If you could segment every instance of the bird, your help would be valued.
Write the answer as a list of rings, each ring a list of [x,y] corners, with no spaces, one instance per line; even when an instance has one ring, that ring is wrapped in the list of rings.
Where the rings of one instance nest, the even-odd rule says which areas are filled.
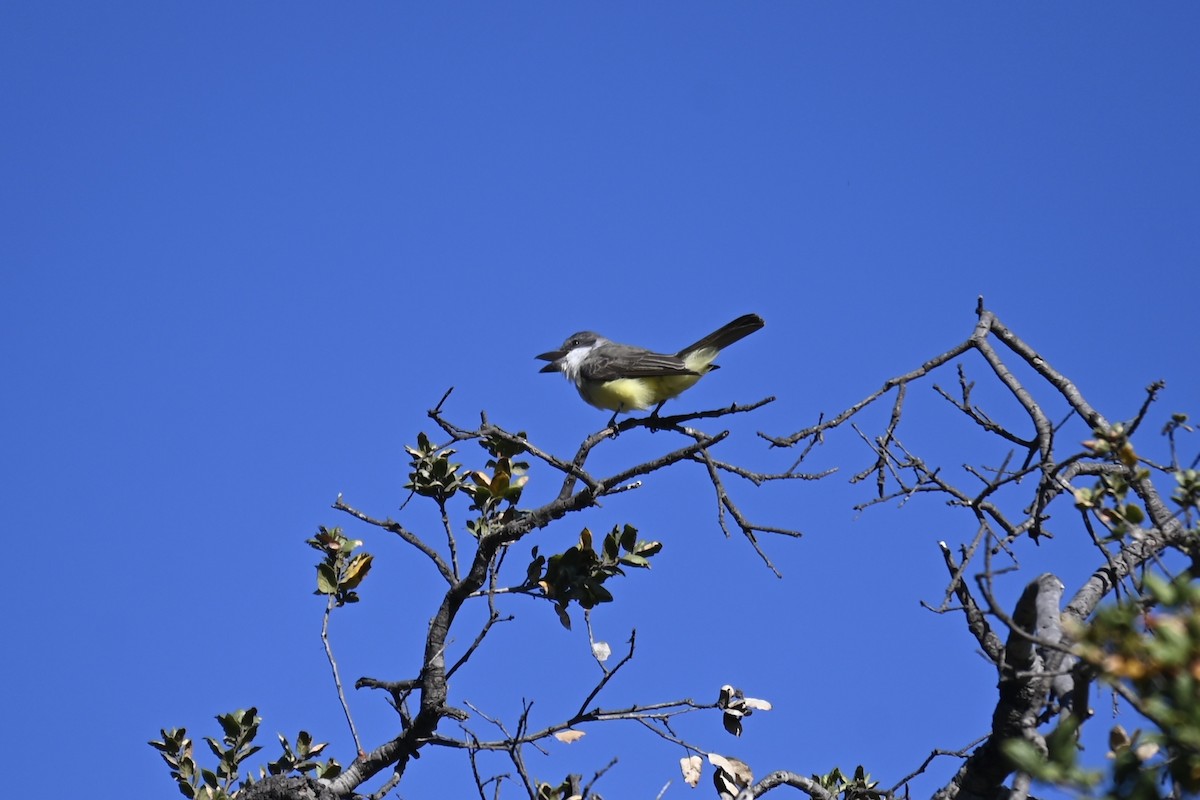
[[[618,414],[644,410],[654,406],[651,416],[656,416],[663,404],[694,385],[702,376],[720,367],[713,362],[721,350],[764,327],[764,320],[756,314],[745,314],[673,354],[658,353],[641,347],[614,342],[592,331],[580,331],[569,336],[559,348],[535,357],[548,363],[539,370],[543,373],[560,372],[573,384],[584,401],[598,409],[614,411],[608,426],[614,426]]]

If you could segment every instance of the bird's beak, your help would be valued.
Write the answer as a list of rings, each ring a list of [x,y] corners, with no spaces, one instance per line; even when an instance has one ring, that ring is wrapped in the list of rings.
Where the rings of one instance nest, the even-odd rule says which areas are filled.
[[[536,355],[536,359],[550,362],[541,368],[538,372],[545,373],[560,371],[560,362],[566,351],[558,350]]]

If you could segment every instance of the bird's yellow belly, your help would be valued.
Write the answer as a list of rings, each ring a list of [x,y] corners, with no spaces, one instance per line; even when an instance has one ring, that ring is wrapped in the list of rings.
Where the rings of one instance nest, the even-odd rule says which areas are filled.
[[[584,400],[595,407],[608,410],[626,412],[647,409],[664,401],[675,397],[695,384],[702,375],[698,374],[636,378],[624,378],[606,382],[579,386],[579,393]]]

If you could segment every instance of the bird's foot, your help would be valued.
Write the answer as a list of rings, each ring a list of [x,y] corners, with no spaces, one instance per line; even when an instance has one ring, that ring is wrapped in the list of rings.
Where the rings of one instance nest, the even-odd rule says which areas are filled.
[[[659,412],[665,403],[667,401],[663,401],[656,405],[647,418],[655,422],[648,426],[649,430],[653,433],[657,431],[658,427],[656,424],[659,418]]]

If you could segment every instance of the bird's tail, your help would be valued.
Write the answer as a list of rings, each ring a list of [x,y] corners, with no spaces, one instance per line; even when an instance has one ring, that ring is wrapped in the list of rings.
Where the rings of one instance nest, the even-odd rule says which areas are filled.
[[[686,360],[688,355],[698,353],[705,350],[712,350],[713,354],[709,359],[715,358],[717,352],[765,326],[764,320],[756,314],[746,314],[734,320],[678,352],[677,356]]]

